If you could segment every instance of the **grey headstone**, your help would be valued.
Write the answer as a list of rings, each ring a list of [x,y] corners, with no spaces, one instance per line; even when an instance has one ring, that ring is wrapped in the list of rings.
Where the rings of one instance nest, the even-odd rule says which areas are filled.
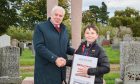
[[[117,37],[114,37],[112,43],[112,49],[120,49],[120,45],[121,39]]]
[[[102,35],[98,37],[97,42],[99,45],[102,45],[103,40],[105,40],[105,36]]]
[[[126,69],[125,69],[127,65],[134,64],[134,65],[137,64],[140,66],[140,42],[128,41],[123,41],[125,42],[121,42],[120,47],[120,71],[121,75],[120,73],[121,79],[124,79]]]
[[[1,48],[0,49],[0,84],[12,84],[10,83],[15,84],[20,84],[21,82],[21,77],[18,75],[20,75],[19,72],[19,56],[20,58],[19,53],[20,55],[19,50],[19,48],[18,47],[14,47],[9,46]]]
[[[134,41],[134,38],[129,34],[125,34],[123,38],[123,41]]]

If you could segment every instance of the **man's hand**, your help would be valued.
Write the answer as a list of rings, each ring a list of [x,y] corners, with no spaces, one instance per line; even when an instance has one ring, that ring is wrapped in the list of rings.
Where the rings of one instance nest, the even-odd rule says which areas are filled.
[[[62,67],[66,65],[66,60],[64,58],[60,57],[58,57],[55,62],[58,67]]]

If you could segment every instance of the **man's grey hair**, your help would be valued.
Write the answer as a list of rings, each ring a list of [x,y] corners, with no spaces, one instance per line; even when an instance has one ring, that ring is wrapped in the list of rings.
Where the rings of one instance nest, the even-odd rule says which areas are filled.
[[[52,10],[51,11],[51,15],[53,15],[54,14],[56,10],[62,10],[64,16],[65,14],[65,9],[63,7],[59,6],[54,6]]]

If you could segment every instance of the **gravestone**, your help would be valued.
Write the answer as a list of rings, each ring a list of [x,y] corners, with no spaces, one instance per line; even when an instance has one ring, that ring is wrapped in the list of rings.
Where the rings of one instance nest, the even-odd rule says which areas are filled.
[[[20,56],[19,49],[18,47],[14,47],[8,46],[6,47],[0,48],[0,84],[21,84],[21,77],[19,77],[19,56],[20,58],[19,54]]]
[[[27,48],[28,48],[27,45],[26,41],[25,43],[24,41],[24,49]]]
[[[0,37],[0,49],[1,47],[10,46],[10,36],[9,36],[5,34],[1,36]]]
[[[120,26],[117,34],[117,37],[122,38],[123,38],[125,34],[133,35],[132,34],[131,28],[123,26]]]
[[[107,31],[106,34],[106,36],[102,41],[101,45],[104,46],[109,46],[111,44],[110,37],[110,31]]]
[[[16,39],[12,39],[11,42],[11,46],[16,47],[18,46],[18,40]]]
[[[129,34],[125,34],[123,37],[123,41],[134,41],[134,38]]]
[[[120,49],[120,43],[121,39],[117,37],[114,37],[112,43],[111,47],[112,45],[112,49]]]
[[[32,42],[32,53],[34,57],[35,55],[35,51],[33,41]]]
[[[18,44],[19,49],[20,47],[20,56],[22,56],[22,53],[24,49],[24,42],[23,41],[19,41]]]
[[[140,84],[140,42],[134,41],[132,39],[128,38],[128,41],[125,37],[125,41],[121,42],[120,45],[120,80],[116,79],[115,84]]]
[[[100,38],[97,39],[97,43],[100,45],[102,45],[103,40],[105,40],[105,36],[102,35],[98,37]]]
[[[107,31],[106,34],[106,39],[109,40],[110,40],[110,31]]]

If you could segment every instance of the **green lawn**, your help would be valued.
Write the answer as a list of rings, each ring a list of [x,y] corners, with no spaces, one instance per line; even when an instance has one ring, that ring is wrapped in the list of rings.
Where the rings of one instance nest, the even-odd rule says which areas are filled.
[[[111,64],[119,64],[120,62],[120,51],[118,50],[114,50],[110,47],[106,47],[108,46],[104,47],[106,53],[109,59]]]
[[[31,51],[32,50],[26,49],[25,48],[23,52],[21,57],[20,55],[20,73],[22,77],[23,80],[26,76],[27,77],[33,76],[34,70],[32,67],[29,66],[34,66],[34,57]]]
[[[34,57],[31,51],[32,50],[26,49],[25,49],[22,54],[22,55],[20,59],[20,65],[23,66],[29,66],[34,65]],[[114,50],[110,47],[106,47],[108,46],[104,47],[106,53],[109,59],[111,64],[118,64],[120,60],[119,57],[120,59],[120,54],[119,50]]]
[[[24,49],[24,50],[21,57],[20,58],[20,66],[30,66],[34,65],[34,56],[31,51],[32,50],[26,49]]]
[[[34,57],[31,51],[32,50],[26,49],[23,51],[21,58],[20,56],[20,72],[23,79],[28,76],[33,76],[33,75],[34,67],[33,69],[34,63]],[[120,55],[119,57],[120,53],[119,50],[114,50],[110,47],[109,46],[107,47],[108,46],[104,47],[106,53],[109,58],[111,64],[118,64],[119,62],[119,61]],[[119,78],[119,73],[109,73],[105,75],[104,78],[106,80],[106,84],[114,84],[115,80],[115,78]]]
[[[106,82],[106,84],[115,84],[115,78],[119,78],[120,76],[120,74],[118,73],[107,73],[109,74],[105,74],[104,77],[104,78]]]

